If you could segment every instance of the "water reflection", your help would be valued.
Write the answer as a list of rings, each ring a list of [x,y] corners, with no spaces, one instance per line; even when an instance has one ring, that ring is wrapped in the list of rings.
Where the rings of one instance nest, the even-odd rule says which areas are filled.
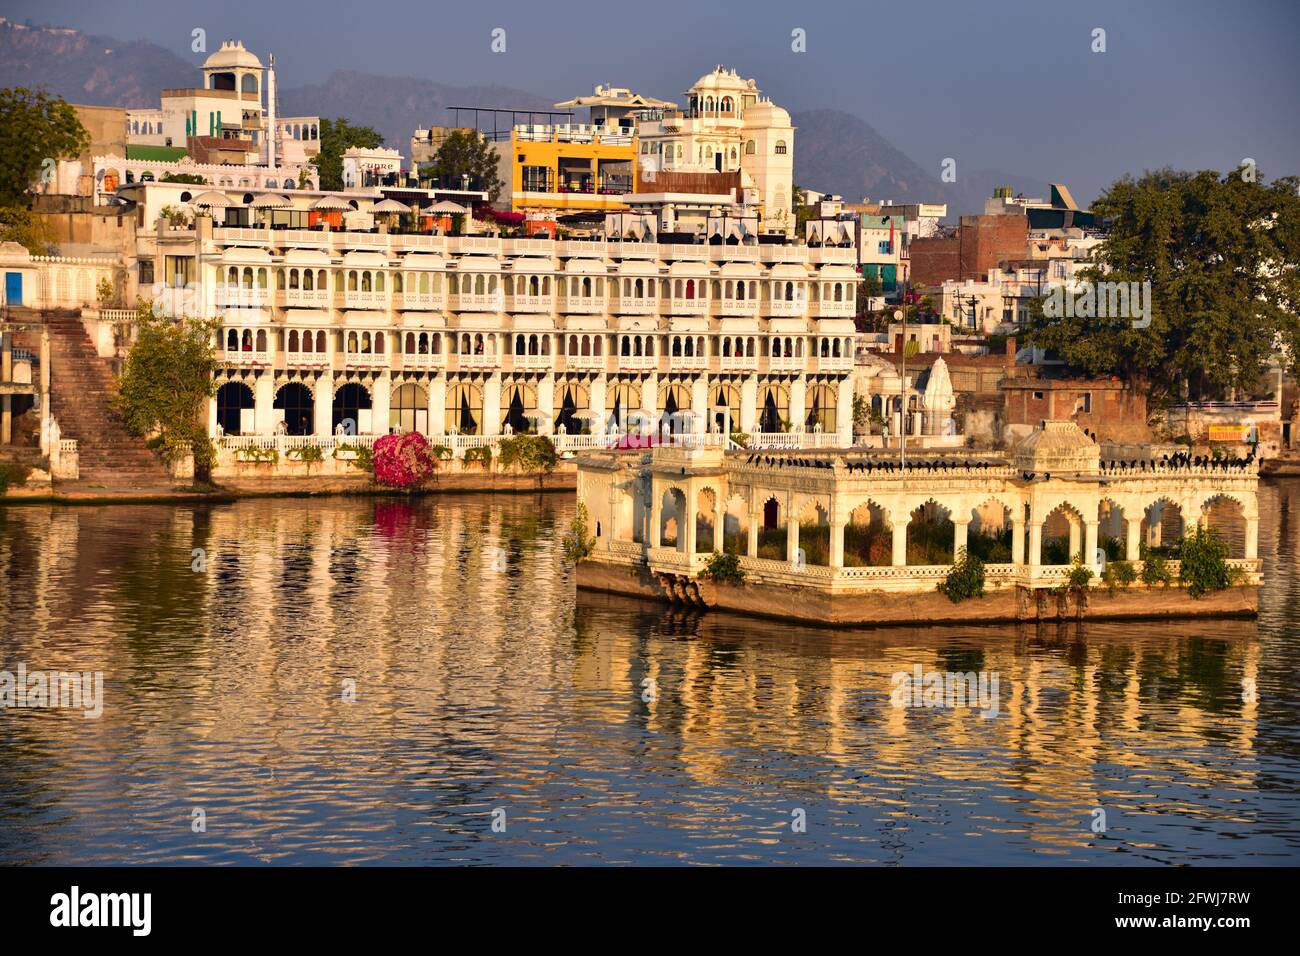
[[[429,500],[250,501],[221,507],[0,508],[0,666],[104,671],[104,717],[36,710],[0,712],[0,855],[13,862],[870,862],[893,863],[1076,863],[1295,862],[1298,845],[1297,538],[1290,514],[1300,483],[1275,483],[1262,490],[1261,550],[1267,575],[1259,621],[1161,622],[831,632],[575,592],[558,550],[572,504],[559,496],[446,497]],[[893,708],[890,676],[920,665],[925,670],[997,673],[1000,713],[989,721],[968,710]],[[205,810],[207,833],[191,832],[193,809]],[[492,810],[505,810],[506,832],[491,831]],[[806,814],[807,833],[791,832],[794,810]],[[1095,808],[1106,810],[1106,832],[1092,832]]]

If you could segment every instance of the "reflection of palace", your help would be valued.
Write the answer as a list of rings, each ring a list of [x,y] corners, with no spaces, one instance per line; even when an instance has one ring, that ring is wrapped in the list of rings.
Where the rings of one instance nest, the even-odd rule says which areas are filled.
[[[1255,748],[1258,704],[1241,687],[1259,679],[1260,651],[1253,624],[1182,624],[1178,635],[1156,638],[1121,625],[1063,626],[1063,642],[1057,646],[1057,626],[1023,629],[1019,635],[963,636],[954,651],[937,632],[907,633],[886,642],[863,633],[833,644],[782,628],[780,637],[742,636],[734,624],[705,615],[687,642],[666,635],[635,649],[637,660],[605,659],[597,668],[583,664],[577,673],[591,682],[588,691],[611,686],[628,695],[629,710],[644,709],[647,730],[678,743],[678,758],[695,779],[712,785],[727,782],[743,752],[802,753],[866,773],[922,774],[952,781],[1000,782],[1026,791],[1027,805],[1077,804],[1081,818],[1099,800],[1095,768],[1104,764],[1246,789],[1256,785],[1248,760]],[[999,674],[1000,716],[988,721],[968,709],[913,710],[890,705],[891,676],[919,664],[927,671],[976,670]],[[1209,765],[1165,753],[1170,740],[1151,721],[1153,701],[1175,695],[1179,739],[1189,748],[1212,745],[1230,750],[1238,758]],[[1215,641],[1236,633],[1245,639],[1226,645],[1226,657],[1210,666],[1187,641]],[[603,620],[628,613],[625,599],[596,598],[589,613]],[[653,701],[640,700],[640,675],[653,674],[658,692]],[[982,754],[1004,751],[1015,765],[991,767]],[[837,776],[824,773],[822,788],[833,792],[845,785]],[[1046,637],[1046,648],[1027,653],[1023,640]],[[602,643],[602,653],[631,650]],[[1164,753],[1155,766],[1152,750]],[[1225,715],[1234,731],[1224,733]]]

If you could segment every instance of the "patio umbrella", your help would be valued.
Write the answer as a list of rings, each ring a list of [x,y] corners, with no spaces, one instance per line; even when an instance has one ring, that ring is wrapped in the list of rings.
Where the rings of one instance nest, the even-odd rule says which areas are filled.
[[[190,205],[212,208],[225,208],[234,204],[225,194],[213,190],[209,190],[202,193],[190,200]]]
[[[293,204],[288,198],[278,194],[270,193],[265,193],[254,199],[250,205],[252,209],[265,213],[264,218],[269,218],[270,210],[293,208]]]
[[[401,215],[410,213],[410,207],[392,198],[386,198],[371,207],[369,211],[373,214],[388,215],[390,228],[396,228]]]
[[[437,215],[464,215],[468,213],[468,209],[453,202],[445,200],[428,207],[425,212]]]
[[[312,204],[311,209],[315,211],[352,211],[353,207],[347,202],[336,196],[330,195],[326,195],[315,200]]]
[[[286,209],[293,208],[293,203],[285,196],[273,193],[264,193],[253,200],[251,204],[251,208],[262,210],[279,209]]]

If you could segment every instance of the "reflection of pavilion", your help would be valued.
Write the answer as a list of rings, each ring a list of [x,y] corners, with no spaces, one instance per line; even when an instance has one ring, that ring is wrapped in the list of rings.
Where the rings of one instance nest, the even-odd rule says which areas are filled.
[[[990,587],[1057,588],[1077,555],[1098,574],[1105,557],[1139,563],[1145,545],[1157,553],[1192,524],[1227,525],[1235,561],[1258,584],[1256,474],[1255,463],[1142,467],[1101,465],[1098,447],[1071,422],[1046,422],[1008,456],[927,455],[901,466],[895,456],[727,455],[720,449],[656,448],[649,463],[599,455],[580,463],[578,490],[598,529],[595,562],[647,568],[651,573],[693,578],[715,550],[736,553],[749,581],[844,593],[879,591],[932,592],[963,547],[984,560]]]

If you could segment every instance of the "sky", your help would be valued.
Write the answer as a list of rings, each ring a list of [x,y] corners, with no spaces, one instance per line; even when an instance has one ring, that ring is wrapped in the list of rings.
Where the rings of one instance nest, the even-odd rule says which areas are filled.
[[[134,0],[120,5],[67,0],[0,0],[0,13],[14,20],[71,27],[124,40],[147,39],[199,64],[204,56],[190,51],[192,29],[203,27],[212,50],[224,37],[240,38],[257,54],[275,53],[282,88],[320,80],[336,69],[415,76],[457,85],[497,84],[529,90],[558,101],[607,83],[683,103],[683,91],[717,64],[734,67],[789,111],[831,107],[857,114],[938,179],[945,158],[956,159],[956,169],[990,169],[1069,184],[1078,199],[1087,201],[1121,175],[1161,167],[1226,170],[1252,157],[1265,177],[1300,173],[1300,0],[1114,0],[974,2],[970,0],[802,0],[714,0],[710,2],[587,0],[460,2],[388,0],[373,5],[347,0],[207,0]],[[505,52],[493,52],[493,30],[504,30]],[[805,31],[806,52],[793,51],[795,30]],[[1097,29],[1104,30],[1105,52],[1093,52]]]

